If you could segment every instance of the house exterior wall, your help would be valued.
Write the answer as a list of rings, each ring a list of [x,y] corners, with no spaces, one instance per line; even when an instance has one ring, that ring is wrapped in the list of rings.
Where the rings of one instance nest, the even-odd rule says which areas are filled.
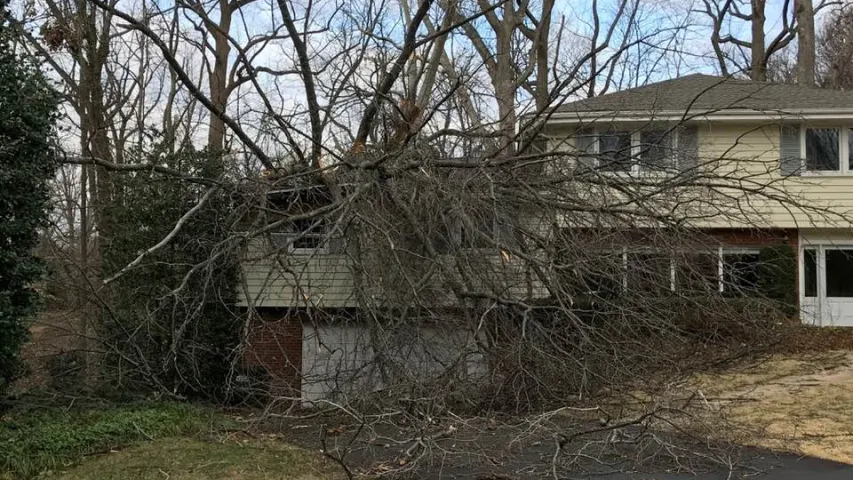
[[[299,312],[274,309],[266,309],[252,319],[249,325],[242,362],[244,367],[261,367],[269,377],[270,394],[277,397],[299,397],[301,389],[301,381],[300,377],[302,362],[303,329],[302,316]]]
[[[735,179],[748,178],[745,186],[750,189],[764,189],[762,193],[737,192],[738,208],[753,208],[756,216],[749,221],[756,226],[770,228],[845,228],[850,226],[849,218],[853,218],[853,175],[825,174],[783,177],[779,170],[780,148],[780,127],[778,123],[760,124],[738,123],[722,123],[718,124],[706,124],[700,131],[700,152],[703,158],[711,162],[719,162],[720,173]],[[711,220],[708,226],[725,226],[726,218]],[[838,123],[810,122],[809,126],[838,126]],[[787,197],[787,201],[774,200],[768,197]]]
[[[328,308],[349,308],[357,306],[353,260],[345,253],[286,254],[274,255],[267,249],[263,237],[250,240],[242,265],[245,287],[239,289],[239,305],[257,308],[277,307]],[[469,270],[482,285],[468,285],[472,288],[495,289],[498,293],[514,298],[543,297],[547,292],[525,267],[523,262],[509,254],[498,254],[491,250],[478,251],[472,249],[461,268]],[[456,303],[453,293],[446,285],[446,278],[436,274],[429,285],[422,287],[422,298],[418,298],[418,302],[436,306],[450,306]],[[367,294],[381,295],[386,292],[368,290]],[[449,256],[438,261],[452,261]],[[406,280],[397,278],[394,282],[401,282]]]
[[[853,215],[853,175],[833,173],[783,177],[779,171],[780,155],[780,123],[771,121],[763,122],[730,121],[726,122],[701,122],[697,124],[698,132],[700,164],[705,176],[713,180],[714,186],[700,191],[695,187],[677,187],[659,192],[662,198],[658,199],[662,207],[668,207],[680,200],[676,213],[692,219],[691,224],[699,228],[850,228]],[[574,127],[560,127],[549,130],[551,149],[570,152],[574,150]],[[625,199],[615,189],[590,188],[590,199],[612,203]],[[807,126],[840,127],[838,122],[812,121]],[[628,129],[641,128],[643,123],[625,124]],[[654,184],[654,178],[645,178]]]
[[[246,290],[240,289],[240,306],[252,305],[256,308],[271,307],[323,307],[327,308],[350,307],[356,305],[353,291],[354,281],[350,261],[345,253],[288,254],[273,255],[266,245],[266,240],[259,237],[251,240],[246,250],[242,267]]]
[[[373,332],[361,323],[338,323],[305,324],[302,348],[302,399],[304,404],[310,405],[320,400],[342,400],[387,388],[386,378],[393,383],[405,383],[407,378],[420,382],[452,371],[456,377],[469,379],[484,377],[486,370],[485,361],[478,349],[472,333],[459,328],[437,328],[425,327],[406,329],[390,336],[385,332]],[[377,356],[373,345],[381,345],[382,357]]]

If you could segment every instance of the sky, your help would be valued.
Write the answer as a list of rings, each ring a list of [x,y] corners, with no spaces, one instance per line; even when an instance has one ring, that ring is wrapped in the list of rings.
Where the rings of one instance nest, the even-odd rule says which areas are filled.
[[[710,31],[706,19],[697,12],[702,0],[639,0],[635,24],[642,26],[627,37],[628,23],[623,21],[616,30],[613,42],[644,40],[621,55],[610,84],[599,81],[596,93],[616,90],[696,72],[718,73],[719,69],[708,41]],[[343,49],[357,47],[360,42],[368,41],[367,60],[347,79],[353,86],[368,92],[396,53],[393,46],[389,56],[383,56],[377,46],[384,44],[378,37],[370,38],[364,31],[367,11],[364,3],[357,1],[312,1],[312,20],[307,24],[312,31],[308,41],[319,83],[332,87],[353,60],[339,55]],[[265,130],[271,123],[269,114],[299,114],[305,110],[305,95],[300,76],[295,73],[281,76],[259,74],[260,88],[272,106],[272,113],[268,110],[254,84],[242,83],[231,95],[228,110],[272,150],[282,146],[277,129]],[[140,79],[145,87],[145,101],[132,103],[145,107],[145,122],[155,129],[162,127],[166,74],[160,53],[140,35],[117,27],[124,43],[114,48],[115,77],[110,82],[123,81],[127,86]],[[254,66],[275,70],[292,69],[295,64],[292,45],[288,39],[278,38],[265,43],[255,43],[260,36],[271,32],[282,33],[276,0],[258,0],[238,12],[231,29],[231,36],[238,45],[251,45],[247,51]],[[557,0],[553,17],[552,36],[556,36],[562,24],[564,36],[559,52],[554,52],[558,77],[571,70],[572,59],[588,49],[592,28],[592,3],[585,0]],[[197,80],[205,67],[202,61],[211,57],[198,48],[206,39],[199,33],[200,17],[182,8],[179,23],[186,38],[180,42],[176,56],[191,77]],[[465,85],[473,93],[487,92],[490,87],[487,73],[465,37],[457,34],[447,43],[446,52],[457,60],[467,58],[474,67]],[[170,19],[175,3],[160,0],[120,0],[119,7],[140,19],[145,1],[148,11],[158,11],[163,16],[152,20],[152,27],[165,32],[162,22]],[[356,100],[351,99],[329,114],[340,142],[344,144],[356,126],[359,114]],[[376,31],[397,44],[403,31],[398,0],[378,0],[387,13]],[[766,16],[768,39],[780,30],[783,0],[768,0]],[[193,117],[196,122],[189,127],[196,144],[203,144],[206,133],[204,108],[197,104]],[[600,0],[598,4],[602,26],[612,23],[619,0]],[[66,144],[70,151],[74,149],[75,113],[68,108]],[[59,52],[52,57],[61,67],[76,75],[68,54]],[[749,25],[742,21],[734,21],[729,27],[736,36],[747,38]],[[176,108],[193,104],[192,96],[183,88],[176,94]],[[494,41],[484,20],[480,19],[473,24],[488,43]],[[295,0],[295,17],[303,17],[308,0]],[[493,116],[497,109],[487,98],[480,106]],[[37,34],[44,21],[43,17],[32,20],[29,27]],[[216,2],[208,2],[211,18],[217,19]],[[329,104],[328,92],[320,91],[320,104]],[[615,53],[613,47],[601,52],[604,58]],[[141,68],[143,57],[152,61],[148,68]],[[232,48],[231,61],[236,62],[238,53]],[[203,79],[199,85],[206,91],[206,84]],[[524,104],[525,96],[520,95],[519,102]]]

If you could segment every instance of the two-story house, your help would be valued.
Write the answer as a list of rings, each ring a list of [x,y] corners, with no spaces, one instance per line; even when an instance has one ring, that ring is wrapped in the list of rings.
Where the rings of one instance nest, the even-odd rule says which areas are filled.
[[[803,322],[819,325],[853,326],[853,123],[853,93],[699,75],[693,75],[565,104],[549,114],[543,129],[555,161],[546,168],[568,168],[576,179],[575,196],[589,206],[607,209],[618,204],[621,218],[634,207],[638,214],[621,228],[641,230],[661,222],[647,210],[667,211],[667,218],[714,237],[712,276],[717,276],[719,292],[754,283],[760,248],[770,245],[789,245],[796,251],[799,305]],[[242,302],[264,320],[250,325],[246,364],[261,366],[279,379],[277,383],[308,402],[345,391],[373,356],[369,333],[357,319],[361,313],[357,292],[365,293],[353,258],[352,243],[311,218],[286,223],[287,227],[257,238],[249,245],[243,271],[246,286]],[[397,356],[414,371],[433,371],[451,363],[470,376],[484,371],[478,352],[476,332],[433,329],[427,323],[399,343],[408,349]],[[529,299],[548,295],[521,264],[499,250],[486,253],[496,284],[505,292]],[[321,207],[327,194],[320,186],[268,192],[270,201],[296,206],[297,211]],[[627,273],[636,256],[625,246],[622,253]],[[381,378],[366,386],[363,375],[357,382],[363,389],[381,386]],[[559,228],[581,228],[568,219]],[[674,259],[672,291],[677,288]],[[560,219],[549,218],[548,225],[560,225]],[[440,288],[432,302],[442,303]],[[640,206],[636,197],[650,200]],[[398,281],[388,271],[388,281]]]
[[[660,191],[661,204],[678,212],[676,216],[691,226],[708,232],[720,240],[718,257],[721,291],[729,264],[757,263],[760,246],[785,242],[797,251],[799,305],[803,322],[819,325],[853,326],[853,120],[853,92],[750,81],[696,74],[561,105],[545,126],[553,149],[576,152],[574,169],[586,169],[600,193],[616,183],[650,189],[674,179],[690,178],[680,196],[677,182]],[[619,196],[615,194],[595,197],[606,204]]]

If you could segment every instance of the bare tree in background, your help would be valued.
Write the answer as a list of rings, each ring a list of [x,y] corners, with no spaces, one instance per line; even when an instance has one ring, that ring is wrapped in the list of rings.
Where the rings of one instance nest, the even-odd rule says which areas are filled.
[[[847,66],[853,51],[850,47],[850,7],[836,7],[825,13],[816,41],[815,56],[815,85],[824,88],[835,88],[844,89],[848,88],[848,82],[844,79],[850,76]],[[792,52],[790,47],[779,52],[768,61],[768,80],[779,83],[801,83],[799,76],[802,72],[800,68],[801,52],[808,52],[810,48],[807,44],[802,51],[798,46],[797,52]],[[806,37],[798,37],[798,41],[811,42]]]
[[[806,86],[815,86],[815,80],[815,12],[812,0],[796,0],[795,5],[797,24],[797,35],[798,43],[797,54],[798,84]]]
[[[792,8],[790,0],[784,0],[779,20],[782,24],[779,32],[768,43],[766,37],[766,0],[753,0],[746,2],[739,0],[727,0],[721,1],[703,0],[704,12],[711,21],[713,33],[711,41],[721,73],[727,75],[742,72],[749,72],[750,78],[759,81],[766,81],[767,64],[771,57],[786,46],[795,38],[797,30],[795,13]],[[746,22],[750,29],[750,36],[746,39],[740,38],[734,33],[727,31],[727,26],[734,22]]]
[[[828,16],[820,32],[817,53],[817,69],[820,86],[831,88],[848,89],[853,88],[853,9],[848,7],[837,9]]]
[[[723,76],[747,71],[751,79],[759,81],[767,81],[768,64],[796,38],[801,53],[800,62],[804,68],[800,82],[806,85],[814,85],[808,79],[807,71],[812,71],[809,66],[814,64],[813,56],[809,53],[814,51],[814,24],[816,15],[824,9],[838,3],[826,0],[814,4],[811,0],[783,0],[778,18],[767,19],[767,0],[752,0],[748,2],[741,0],[703,0],[703,7],[701,11],[710,21],[712,30],[711,43],[718,66]],[[767,34],[768,21],[773,25],[779,25],[778,31],[768,41]],[[748,26],[751,35],[746,39],[738,35],[739,27]]]

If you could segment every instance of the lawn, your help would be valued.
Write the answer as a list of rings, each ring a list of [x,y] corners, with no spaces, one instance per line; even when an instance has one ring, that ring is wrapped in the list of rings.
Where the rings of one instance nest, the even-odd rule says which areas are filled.
[[[105,480],[220,479],[251,480],[281,479],[296,480],[311,480],[339,478],[339,474],[315,455],[277,440],[238,440],[225,438],[204,440],[193,438],[178,437],[146,442],[115,452],[92,457],[72,468],[48,473],[45,477],[69,480],[79,480],[96,478]]]
[[[180,404],[143,404],[91,409],[14,409],[0,416],[0,479],[41,477],[67,479],[204,479],[209,478],[250,479],[316,479],[339,478],[340,474],[320,454],[291,446],[278,436],[258,436],[241,431],[233,420],[210,409]]]

